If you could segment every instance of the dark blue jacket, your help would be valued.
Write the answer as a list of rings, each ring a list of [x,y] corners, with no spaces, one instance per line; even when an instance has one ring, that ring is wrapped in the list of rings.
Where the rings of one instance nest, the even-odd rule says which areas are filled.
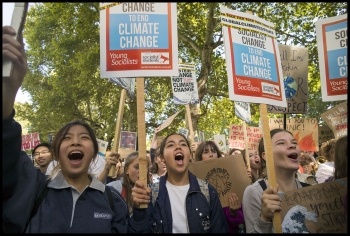
[[[189,180],[190,186],[186,198],[186,212],[188,221],[189,233],[228,233],[227,223],[225,217],[217,192],[213,186],[209,184],[210,205],[205,195],[201,191],[196,176],[189,172]],[[134,233],[172,233],[172,214],[166,184],[167,175],[160,177],[159,186],[159,192],[158,196],[153,207],[152,200],[146,209],[142,209],[134,208],[133,215],[130,219],[130,227]]]
[[[107,233],[115,232],[122,233],[127,233],[128,225],[128,210],[125,202],[118,192],[112,190],[112,196],[114,204],[114,209],[111,208],[108,198],[105,192],[105,185],[92,176],[92,182],[77,199],[74,210],[73,205],[72,189],[67,183],[62,175],[54,178],[47,183],[47,177],[34,167],[32,162],[28,156],[21,151],[21,126],[13,120],[14,111],[10,118],[3,121],[3,154],[2,158],[3,170],[2,174],[3,192],[3,208],[2,217],[3,223],[2,228],[3,232],[20,233]],[[48,191],[37,212],[31,220],[28,228],[25,229],[26,222],[29,220],[36,199],[40,196],[47,184]]]

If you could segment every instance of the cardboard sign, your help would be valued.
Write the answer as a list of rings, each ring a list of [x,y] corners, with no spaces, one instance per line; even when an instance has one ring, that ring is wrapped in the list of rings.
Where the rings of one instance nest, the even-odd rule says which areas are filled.
[[[318,151],[319,146],[318,143],[319,138],[318,137],[318,122],[316,118],[305,118],[303,119],[293,118],[291,119],[286,119],[286,129],[291,132],[297,141],[302,151]],[[277,128],[283,129],[284,123],[282,118],[269,118],[269,126],[271,130]]]
[[[179,110],[178,112],[177,112],[171,116],[166,119],[158,128],[158,131],[156,132],[159,132],[169,126],[175,118],[180,112]]]
[[[36,145],[40,144],[40,137],[38,132],[34,132],[36,133],[25,134],[27,135],[22,135],[22,145],[21,150],[25,151],[33,149]]]
[[[321,114],[321,116],[325,123],[332,129],[333,129],[332,120],[335,117],[345,115],[347,116],[347,101],[345,101],[341,103],[332,108]]]
[[[279,48],[281,60],[284,79],[283,80],[284,82],[285,94],[287,102],[287,108],[269,105],[268,106],[268,112],[273,113],[297,114],[306,113],[307,109],[308,91],[308,49],[303,47],[294,46],[278,44]]]
[[[283,233],[347,233],[347,225],[345,203],[347,195],[347,178],[337,180],[302,188],[284,193],[281,197],[282,201],[282,208],[281,215],[283,220],[282,225]]]
[[[250,185],[250,180],[247,174],[247,172],[242,155],[240,153],[235,155],[227,155],[227,156],[209,160],[192,162],[189,167],[189,170],[200,179],[205,180],[214,186],[218,193],[222,207],[229,206],[228,197],[228,193],[232,192],[236,193],[241,202],[242,200],[244,191],[247,186]]]
[[[319,144],[323,144],[322,143],[335,138],[334,135],[333,131],[327,126],[326,125],[324,126],[319,126],[319,132],[318,130],[319,136]]]

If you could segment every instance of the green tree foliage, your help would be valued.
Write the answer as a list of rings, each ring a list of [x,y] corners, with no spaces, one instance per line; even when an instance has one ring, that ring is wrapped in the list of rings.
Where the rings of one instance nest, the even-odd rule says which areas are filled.
[[[22,119],[30,121],[31,132],[39,132],[43,140],[51,132],[58,130],[63,124],[74,119],[82,119],[88,122],[96,131],[98,138],[111,142],[114,136],[121,89],[105,79],[100,78],[99,3],[37,3],[29,9],[24,33],[30,70],[21,88],[32,96],[32,103],[16,107],[18,116]],[[228,99],[228,89],[223,40],[220,18],[220,3],[208,2],[177,3],[178,19],[179,57],[183,63],[195,64],[200,102],[200,107],[191,104],[191,115],[194,130],[204,131],[207,140],[215,134],[227,132],[229,125],[240,123],[234,112],[234,103]],[[347,13],[347,2],[273,3],[261,2],[231,3],[225,1],[224,6],[243,12],[250,11],[257,16],[276,24],[277,41],[282,44],[301,46],[309,49],[309,91],[308,112],[303,117],[319,118],[322,113],[339,102],[322,102],[315,28],[315,20]],[[185,116],[185,107],[173,104],[170,77],[162,78],[145,78],[145,86],[146,130],[149,135],[166,119],[177,111],[181,111],[172,124],[159,135],[165,135],[170,132],[175,132],[181,127],[186,127]],[[125,104],[122,129],[137,132],[136,97],[128,97]],[[260,116],[258,104],[251,104],[253,125],[257,125]]]

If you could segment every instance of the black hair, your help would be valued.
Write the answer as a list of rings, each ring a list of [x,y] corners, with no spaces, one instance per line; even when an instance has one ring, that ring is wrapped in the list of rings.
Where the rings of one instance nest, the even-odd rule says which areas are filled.
[[[49,143],[41,143],[37,145],[36,145],[32,151],[32,157],[33,157],[36,150],[38,148],[42,146],[47,147],[50,151],[50,147],[51,148]]]

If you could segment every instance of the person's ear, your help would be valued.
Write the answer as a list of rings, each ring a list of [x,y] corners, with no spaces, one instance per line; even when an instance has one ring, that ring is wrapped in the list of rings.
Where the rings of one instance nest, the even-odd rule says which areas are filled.
[[[262,160],[263,158],[266,162],[266,157],[265,152],[262,152]]]

